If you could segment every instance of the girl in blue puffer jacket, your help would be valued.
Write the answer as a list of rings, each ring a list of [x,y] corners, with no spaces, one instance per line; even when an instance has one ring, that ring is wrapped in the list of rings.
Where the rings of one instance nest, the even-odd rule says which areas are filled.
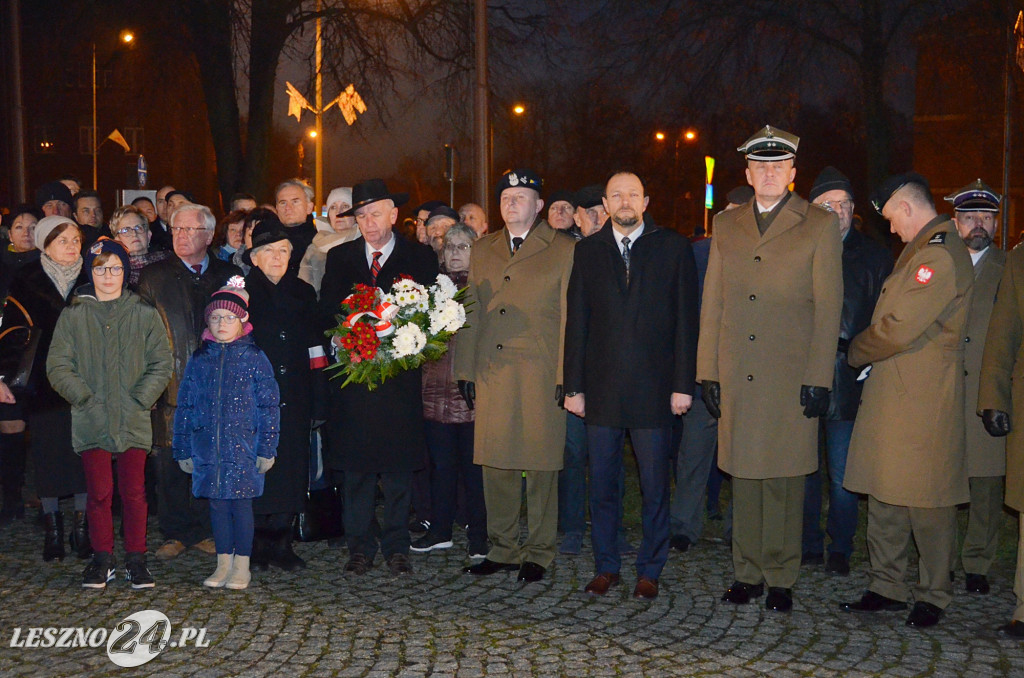
[[[252,499],[263,494],[264,474],[274,465],[279,437],[279,391],[269,360],[251,339],[252,326],[248,322],[248,297],[242,277],[236,276],[213,295],[205,310],[207,328],[203,333],[203,343],[190,358],[180,385],[174,424],[174,457],[185,472],[193,475],[192,490],[195,497],[208,498],[217,553],[217,569],[203,584],[212,588],[246,589],[250,580],[249,563],[253,540]]]

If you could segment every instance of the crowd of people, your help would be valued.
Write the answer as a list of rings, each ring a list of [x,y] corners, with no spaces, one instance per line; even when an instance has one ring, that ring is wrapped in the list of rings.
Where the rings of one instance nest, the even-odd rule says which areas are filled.
[[[898,258],[855,227],[853,185],[840,170],[829,166],[816,177],[806,200],[792,190],[799,137],[767,125],[743,142],[747,185],[733,189],[710,231],[687,238],[652,221],[643,179],[630,171],[614,171],[603,184],[546,193],[540,175],[524,167],[505,172],[494,189],[503,225],[492,230],[480,205],[425,201],[400,225],[399,214],[409,197],[376,178],[330,191],[321,220],[308,185],[294,178],[278,185],[270,205],[239,193],[221,219],[172,185],[115,210],[106,224],[100,198],[70,177],[40,186],[34,203],[10,210],[0,271],[4,307],[0,338],[0,525],[25,518],[24,475],[29,447],[44,530],[42,559],[88,558],[81,585],[101,589],[115,577],[113,484],[119,492],[127,580],[135,589],[155,586],[146,561],[148,504],[155,502],[161,540],[153,555],[170,560],[192,547],[217,558],[208,588],[246,589],[254,571],[306,567],[292,546],[313,482],[336,486],[350,576],[365,575],[380,555],[394,577],[413,572],[415,555],[453,548],[455,527],[465,529],[469,576],[513,572],[525,584],[542,580],[556,558],[580,554],[589,516],[595,575],[583,591],[599,597],[621,583],[623,556],[635,556],[634,598],[655,599],[669,554],[698,544],[723,476],[732,484],[728,522],[735,578],[721,600],[742,606],[764,595],[767,610],[789,612],[801,565],[849,576],[860,499],[867,496],[868,589],[839,609],[858,614],[910,609],[908,626],[932,627],[952,600],[955,571],[962,566],[968,593],[987,595],[1004,507],[1024,509],[1024,449],[1015,423],[1024,411],[1024,398],[1012,384],[1024,342],[1024,249],[1006,253],[993,244],[1002,198],[979,179],[948,195],[953,217],[938,213],[927,178],[912,172],[889,177],[869,200],[905,246]],[[361,283],[388,292],[403,277],[429,286],[441,274],[466,291],[471,316],[441,359],[401,373],[372,389],[328,382],[332,328],[343,300]],[[622,530],[626,440],[638,463],[643,539],[634,549]],[[1017,564],[1018,606],[1003,632],[1024,639],[1024,568]],[[910,539],[920,553],[917,585],[905,582]],[[970,515],[958,556],[957,509],[966,504]],[[60,501],[74,502],[67,526]]]

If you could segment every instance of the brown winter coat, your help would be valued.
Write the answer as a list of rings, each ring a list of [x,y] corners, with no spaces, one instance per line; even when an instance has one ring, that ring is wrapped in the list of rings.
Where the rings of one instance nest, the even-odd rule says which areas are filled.
[[[566,310],[566,293],[572,267],[575,241],[541,220],[536,223],[513,258],[507,229],[481,237],[473,246],[468,288],[469,314],[466,327],[459,332],[459,345],[455,355],[455,378],[476,382],[475,463],[502,469],[548,471],[562,469],[566,414],[555,401],[555,392],[561,378]]]
[[[1024,342],[1024,253],[1024,248],[1017,248],[1009,253],[1004,267],[988,329],[982,363],[979,393],[977,404],[978,411],[989,409],[1010,413],[1011,431],[1006,441],[1006,504],[1015,510],[1024,511]]]
[[[980,375],[986,335],[998,285],[1006,259],[1006,252],[990,245],[974,268],[975,278],[965,340],[965,418],[967,469],[967,477],[987,477],[1004,475],[1006,469],[1005,438],[997,438],[988,434],[977,411]]]
[[[852,340],[848,360],[854,368],[871,364],[849,450],[843,486],[850,491],[868,494],[887,504],[925,508],[952,506],[969,500],[965,453],[964,412],[964,340],[974,278],[972,261],[951,220],[939,215],[926,224],[902,252],[891,275],[886,279],[869,327]]]
[[[804,416],[800,400],[801,385],[831,388],[843,297],[841,240],[835,216],[793,194],[762,237],[754,215],[754,201],[716,216],[702,302],[697,367],[699,381],[717,381],[721,383],[722,417],[719,426],[719,467],[724,471],[740,478],[759,479],[805,475],[818,467],[818,421]]]

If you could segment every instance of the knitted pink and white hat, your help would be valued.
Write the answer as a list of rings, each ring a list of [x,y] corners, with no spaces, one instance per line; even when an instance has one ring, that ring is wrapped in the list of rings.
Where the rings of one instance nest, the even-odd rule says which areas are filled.
[[[204,319],[207,323],[213,311],[220,309],[227,310],[244,320],[248,315],[248,308],[249,296],[245,288],[244,277],[236,275],[229,279],[225,285],[211,295],[211,300],[206,307],[204,313]]]

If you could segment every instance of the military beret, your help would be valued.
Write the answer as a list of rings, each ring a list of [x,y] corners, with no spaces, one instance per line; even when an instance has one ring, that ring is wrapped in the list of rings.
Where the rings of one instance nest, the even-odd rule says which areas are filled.
[[[810,191],[808,200],[812,202],[821,195],[832,190],[842,190],[852,197],[853,193],[851,181],[844,174],[834,167],[828,166],[822,170],[816,178]]]
[[[523,168],[508,170],[504,172],[496,187],[496,196],[499,201],[504,190],[515,187],[521,187],[533,189],[540,195],[543,184],[542,179],[533,170]]]
[[[602,201],[604,189],[601,185],[595,184],[583,188],[576,192],[575,203],[577,207],[588,209],[602,204]]]
[[[761,161],[779,161],[795,157],[800,138],[788,132],[767,125],[750,136],[737,150],[745,154],[747,159]]]
[[[726,199],[728,204],[742,205],[748,203],[754,196],[754,192],[752,187],[748,185],[742,185],[734,188],[726,194]]]
[[[549,196],[548,205],[553,205],[555,202],[562,201],[568,202],[574,209],[577,205],[576,200],[576,195],[574,192],[566,190],[559,190],[554,192]]]
[[[999,212],[1001,196],[979,178],[973,182],[955,191],[944,199],[953,204],[954,211],[976,211]]]
[[[930,187],[927,179],[923,176],[915,172],[909,172],[901,174],[893,175],[889,177],[880,185],[875,190],[871,198],[871,203],[880,215],[884,207],[893,194],[908,184],[913,183],[921,185],[926,191],[930,191]]]

